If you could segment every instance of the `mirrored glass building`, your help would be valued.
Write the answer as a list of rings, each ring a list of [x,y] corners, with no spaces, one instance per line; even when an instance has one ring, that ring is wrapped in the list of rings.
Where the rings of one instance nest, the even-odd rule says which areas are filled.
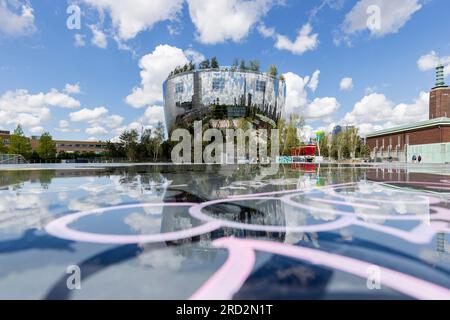
[[[250,71],[239,71],[225,68],[220,69],[194,70],[170,76],[163,84],[166,126],[170,130],[183,122],[190,122],[199,119],[203,119],[219,106],[221,111],[219,118],[238,118],[248,116],[249,110],[253,109],[259,114],[276,121],[280,118],[285,106],[286,98],[286,86],[284,81],[265,73]],[[219,115],[215,112],[214,116]]]

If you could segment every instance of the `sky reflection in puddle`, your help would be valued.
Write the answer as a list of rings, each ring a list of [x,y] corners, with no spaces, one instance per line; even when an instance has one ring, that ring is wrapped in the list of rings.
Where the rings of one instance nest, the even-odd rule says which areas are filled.
[[[297,299],[388,298],[411,299],[450,298],[450,256],[448,240],[450,229],[450,177],[439,168],[427,170],[324,166],[315,168],[281,167],[276,176],[261,176],[258,168],[247,166],[212,167],[192,166],[136,167],[88,170],[0,171],[0,299],[22,298],[37,299],[96,299],[107,298],[162,299],[214,298],[225,299]],[[82,290],[68,290],[66,268],[71,265],[80,266],[82,273]],[[374,265],[380,272],[381,290],[368,288],[368,278]]]

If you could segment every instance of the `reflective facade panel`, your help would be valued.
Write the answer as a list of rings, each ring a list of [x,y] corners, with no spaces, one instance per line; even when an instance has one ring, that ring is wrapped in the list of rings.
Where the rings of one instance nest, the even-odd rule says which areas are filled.
[[[264,73],[248,71],[216,70],[196,70],[172,76],[167,79],[163,86],[166,125],[169,130],[175,126],[178,121],[182,121],[183,117],[189,115],[201,117],[201,115],[209,111],[212,105],[218,105],[256,107],[274,120],[278,119],[283,111],[285,106],[286,96],[286,87],[285,82]]]

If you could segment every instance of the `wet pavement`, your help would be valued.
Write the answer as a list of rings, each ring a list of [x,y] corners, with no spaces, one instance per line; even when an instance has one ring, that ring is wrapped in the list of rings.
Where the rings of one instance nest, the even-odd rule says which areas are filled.
[[[450,247],[448,242],[450,229],[450,166],[348,166],[303,164],[280,166],[276,174],[257,166],[106,166],[64,168],[58,165],[45,170],[18,170],[0,171],[0,299],[323,299],[450,299]]]

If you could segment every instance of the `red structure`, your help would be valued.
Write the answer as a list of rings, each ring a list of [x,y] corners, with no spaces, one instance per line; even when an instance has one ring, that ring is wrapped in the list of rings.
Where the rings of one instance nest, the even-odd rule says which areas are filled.
[[[317,146],[315,145],[306,145],[297,148],[293,148],[291,151],[291,156],[304,156],[315,157],[317,150]]]

